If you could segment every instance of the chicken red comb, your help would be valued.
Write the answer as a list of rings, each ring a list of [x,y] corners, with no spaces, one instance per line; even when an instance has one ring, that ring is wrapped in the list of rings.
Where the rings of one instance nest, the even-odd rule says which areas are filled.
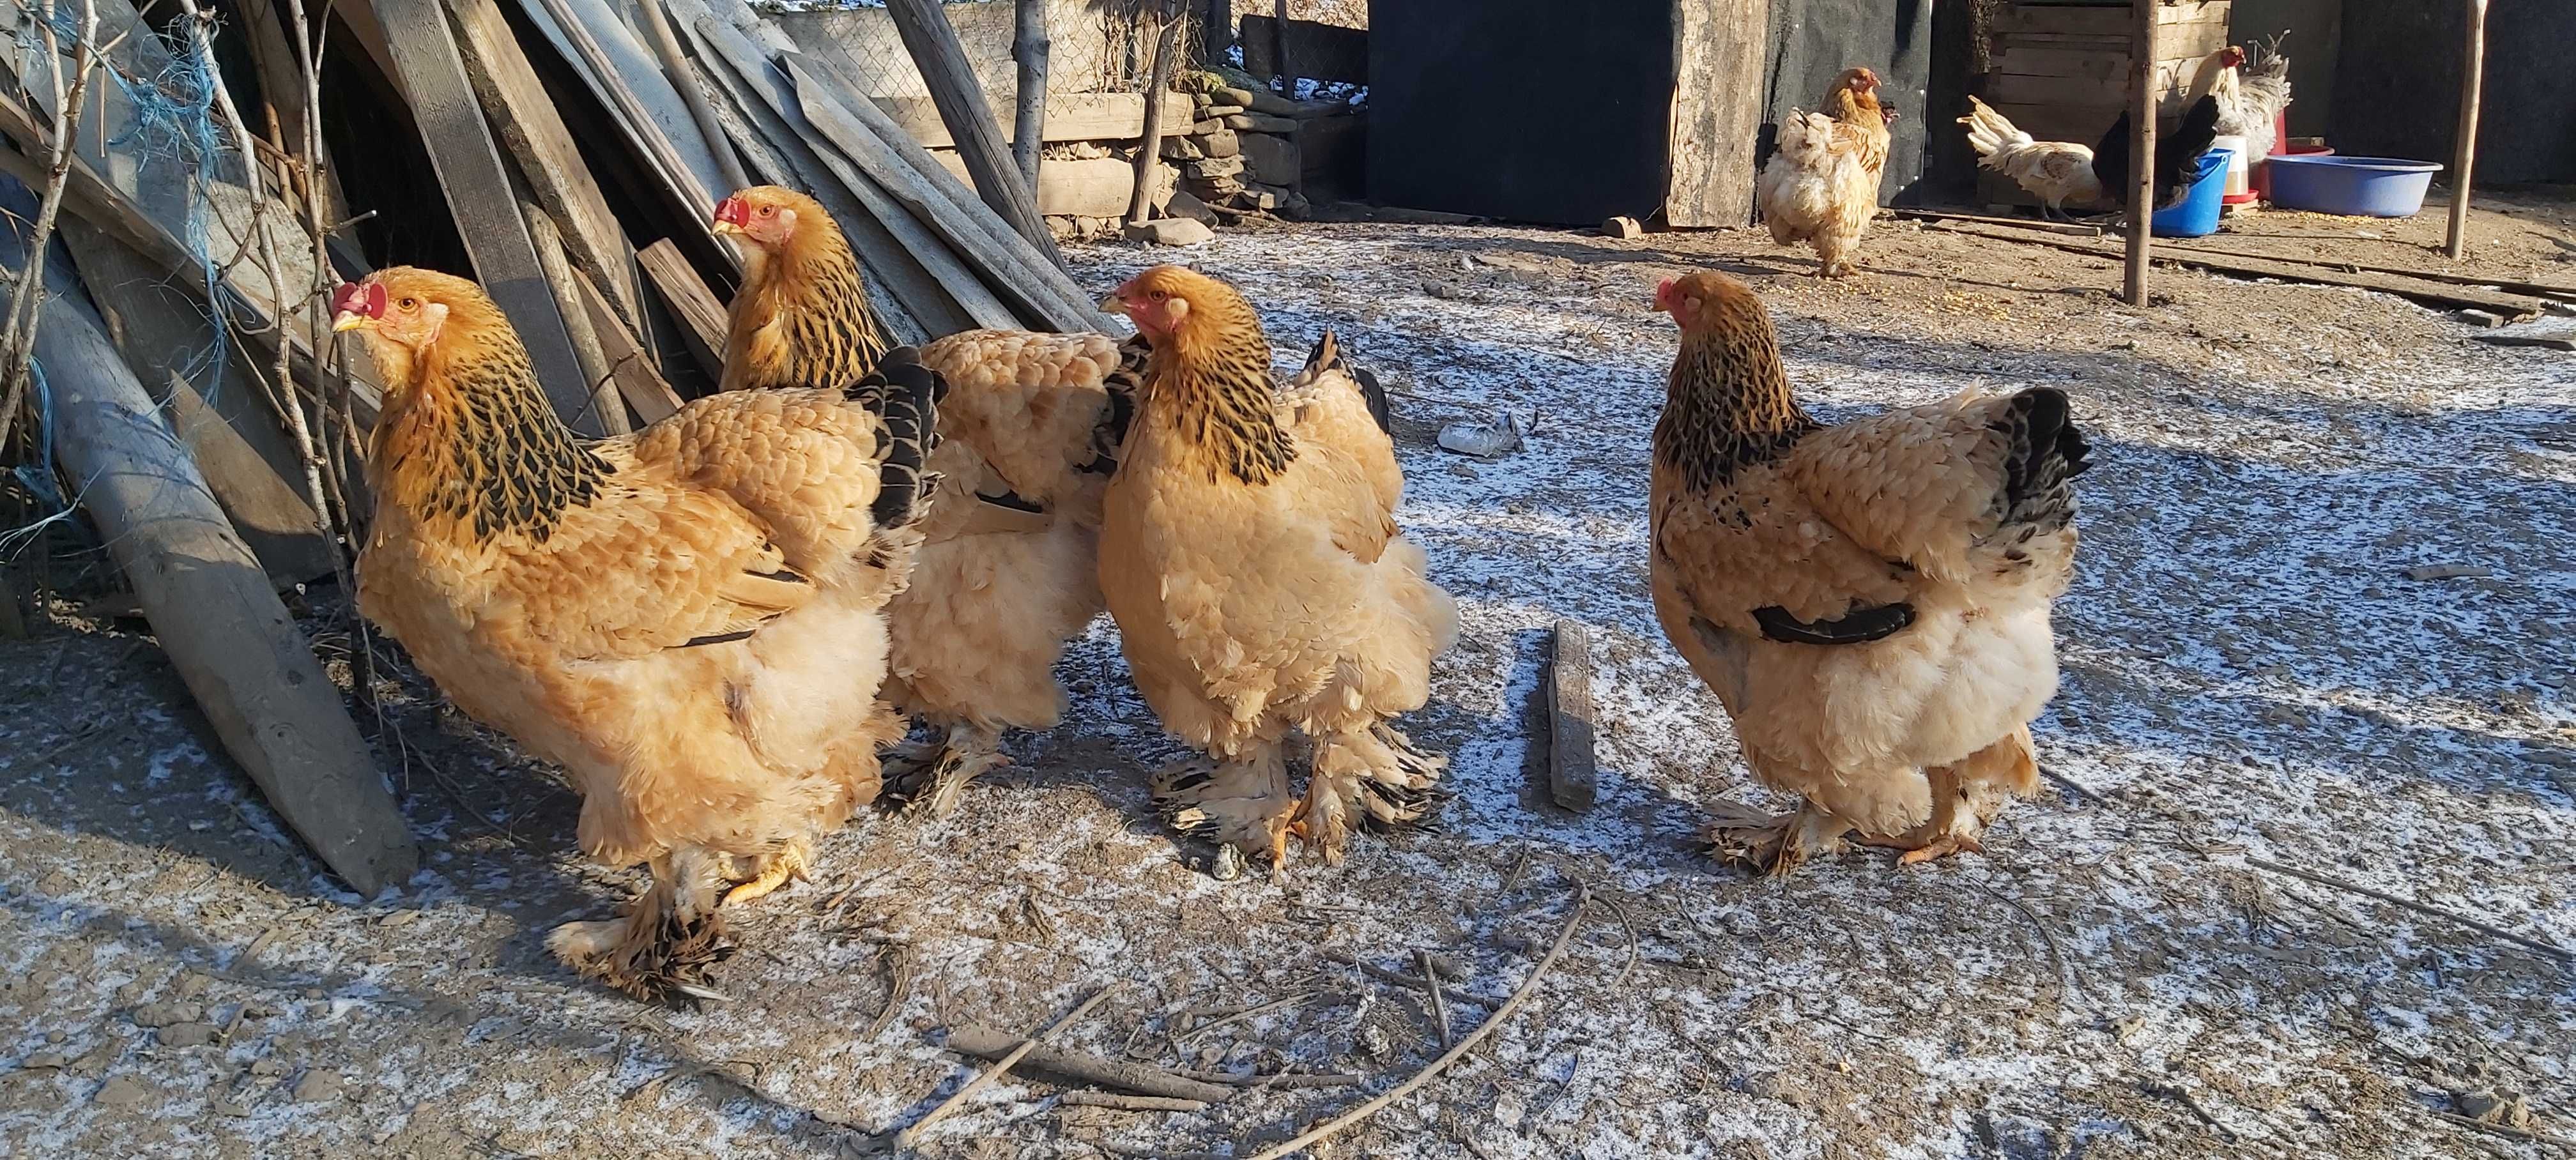
[[[381,318],[386,308],[387,293],[381,284],[344,283],[335,291],[332,306],[334,315],[353,313],[372,318]]]
[[[714,211],[713,220],[718,223],[730,224],[738,227],[747,226],[750,220],[750,206],[739,195],[725,197],[717,204]]]

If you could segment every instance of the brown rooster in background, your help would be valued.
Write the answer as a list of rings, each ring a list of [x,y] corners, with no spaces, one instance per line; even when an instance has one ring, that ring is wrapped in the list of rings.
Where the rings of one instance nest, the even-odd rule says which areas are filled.
[[[1850,253],[1875,215],[1881,176],[1887,158],[1893,112],[1882,107],[1875,94],[1881,82],[1872,69],[1857,67],[1845,70],[1826,95],[1818,114],[1794,109],[1779,127],[1778,148],[1761,174],[1756,193],[1762,215],[1777,245],[1810,242],[1819,256],[1818,276],[1835,277],[1851,273]]]
[[[1105,501],[1099,575],[1138,685],[1168,731],[1212,758],[1165,769],[1155,779],[1156,797],[1176,825],[1222,842],[1221,876],[1247,851],[1266,853],[1281,874],[1291,833],[1333,865],[1357,826],[1403,827],[1428,817],[1445,760],[1416,750],[1387,720],[1427,703],[1431,659],[1454,642],[1456,604],[1426,577],[1423,550],[1402,537],[1394,519],[1404,480],[1364,380],[1344,368],[1329,333],[1285,391],[1273,386],[1270,348],[1254,308],[1231,286],[1174,266],[1155,266],[1127,282],[1106,305],[1125,311],[1152,342],[1152,355],[1130,436]],[[1283,744],[1292,728],[1313,740],[1312,775],[1302,801],[1289,791]]]
[[[1978,848],[1984,826],[2010,795],[2034,792],[2039,777],[2028,724],[2057,689],[2050,605],[2069,586],[2077,542],[2072,478],[2086,468],[2087,448],[2060,390],[2033,387],[2008,397],[1960,397],[1827,427],[1810,418],[1791,394],[1768,313],[1743,283],[1705,272],[1659,285],[1656,303],[1681,325],[1681,343],[1653,444],[1651,581],[1658,618],[1673,643],[1726,706],[1747,763],[1762,783],[1806,799],[1795,813],[1766,821],[1725,819],[1710,831],[1719,852],[1783,874],[1857,830],[1862,841],[1903,848],[1908,863]]]
[[[726,953],[717,906],[758,897],[803,871],[813,841],[877,794],[880,744],[900,734],[900,722],[876,696],[888,652],[883,609],[908,577],[933,482],[921,472],[939,385],[908,351],[893,352],[877,376],[814,380],[815,388],[709,397],[634,435],[581,444],[556,420],[516,333],[479,286],[445,274],[397,266],[339,290],[335,328],[362,331],[387,388],[366,464],[376,510],[359,564],[359,609],[398,641],[459,708],[565,768],[584,800],[577,834],[585,852],[617,867],[648,861],[654,881],[621,921],[573,922],[553,930],[547,945],[573,968],[638,997],[711,996],[705,972]]]
[[[946,732],[943,741],[900,749],[889,762],[887,796],[937,818],[954,810],[968,781],[1007,760],[998,747],[1004,728],[1047,729],[1059,721],[1065,698],[1052,672],[1066,642],[1103,610],[1095,564],[1101,499],[1145,358],[1141,340],[1123,345],[1106,335],[974,330],[931,341],[919,354],[948,384],[930,468],[944,479],[948,497],[927,520],[912,585],[889,606],[893,653],[885,695],[901,709]],[[715,228],[750,242],[744,282],[732,305],[724,387],[765,388],[865,374],[887,348],[856,257],[828,212],[804,194],[769,185],[743,190],[718,204]]]

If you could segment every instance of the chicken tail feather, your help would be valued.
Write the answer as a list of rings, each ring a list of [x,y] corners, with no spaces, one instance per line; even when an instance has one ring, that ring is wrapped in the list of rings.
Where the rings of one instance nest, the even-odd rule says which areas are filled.
[[[2005,412],[1988,426],[2007,437],[2009,444],[2005,460],[2005,525],[2036,525],[2039,532],[2053,532],[2072,520],[2077,504],[2069,481],[2089,468],[2090,444],[2074,422],[2068,397],[2057,388],[2035,387],[2014,394]]]
[[[937,406],[948,390],[945,378],[922,363],[917,349],[907,346],[890,352],[867,377],[846,390],[851,398],[863,401],[882,416],[891,438],[881,465],[881,487],[870,514],[880,530],[912,525],[926,514],[937,480],[924,469],[936,443]]]

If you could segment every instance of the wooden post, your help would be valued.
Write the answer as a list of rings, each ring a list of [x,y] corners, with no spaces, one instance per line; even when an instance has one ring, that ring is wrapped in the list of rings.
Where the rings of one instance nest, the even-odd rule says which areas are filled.
[[[1294,84],[1295,74],[1291,67],[1289,57],[1288,23],[1290,18],[1289,0],[1276,0],[1274,7],[1273,40],[1273,62],[1275,75],[1282,80],[1282,88],[1288,90],[1281,94],[1290,99],[1295,99]]]
[[[688,61],[662,7],[662,0],[636,0],[648,37],[669,83],[676,89],[705,139],[716,166],[728,185],[728,193],[746,188],[752,184],[707,96],[703,84]]]
[[[1049,61],[1051,46],[1046,10],[1047,0],[1016,0],[1014,54],[1017,65],[1017,89],[1012,150],[1017,169],[1033,191],[1037,188],[1049,93]]]
[[[1060,270],[1065,264],[1037,208],[1034,186],[1020,179],[1000,138],[998,124],[954,30],[935,0],[887,0],[888,10],[959,150],[979,197]]]
[[[332,871],[364,895],[405,884],[418,867],[419,852],[386,784],[341,700],[258,563],[224,515],[183,444],[110,342],[60,248],[28,256],[14,231],[0,230],[0,267],[44,261],[47,293],[35,338],[37,360],[44,368],[56,430],[56,454],[119,568],[132,585],[157,640],[227,751],[275,809]],[[33,211],[34,196],[12,189],[11,211]]]
[[[2151,248],[2151,219],[2155,207],[2154,182],[2157,104],[2154,82],[2159,0],[2133,0],[2136,23],[2133,33],[2130,101],[2132,122],[2131,161],[2133,182],[2127,193],[2131,215],[2127,243],[2124,299],[2133,306],[2145,306]]]
[[[2457,260],[2466,254],[2466,222],[2471,193],[2472,174],[2481,101],[2484,35],[2488,0],[2466,0],[2467,23],[2459,117],[2451,179],[2452,191],[2445,255]]]
[[[561,309],[539,267],[529,229],[488,125],[484,121],[445,15],[436,0],[372,0],[373,12],[388,32],[388,43],[439,182],[456,220],[466,225],[461,234],[479,280],[520,334],[536,373],[559,417],[575,432],[594,437],[604,432],[591,411],[591,393],[573,353]]]
[[[1150,72],[1139,151],[1135,160],[1136,179],[1127,215],[1128,224],[1139,225],[1147,221],[1155,188],[1159,183],[1160,149],[1164,136],[1165,97],[1177,65],[1178,41],[1185,6],[1174,1],[1161,6],[1162,23]]]

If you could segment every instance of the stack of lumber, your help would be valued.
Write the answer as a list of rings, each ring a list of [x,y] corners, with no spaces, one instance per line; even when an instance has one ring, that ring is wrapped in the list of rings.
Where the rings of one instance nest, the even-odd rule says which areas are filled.
[[[2094,144],[2128,106],[2135,9],[2125,0],[2102,3],[2073,3],[2018,0],[1996,12],[1989,27],[1991,68],[1984,78],[1980,97],[2037,139]],[[2165,117],[2175,117],[2204,57],[2228,45],[2232,0],[2179,0],[2159,5],[2153,85]],[[2037,201],[2005,177],[1981,173],[1982,201],[1996,205],[2037,205]]]
[[[386,264],[432,265],[481,280],[521,332],[560,416],[580,434],[610,436],[662,418],[719,380],[726,297],[740,276],[740,255],[708,228],[715,201],[744,184],[777,183],[812,193],[843,223],[869,274],[879,313],[899,341],[919,342],[972,327],[1091,330],[1106,324],[1068,274],[992,125],[993,115],[936,3],[902,0],[906,38],[937,106],[889,113],[742,0],[366,0],[306,7],[333,23],[325,38],[296,27],[286,5],[252,5],[200,42],[190,19],[143,20],[132,0],[96,0],[112,78],[93,84],[76,132],[58,232],[44,253],[29,254],[31,210],[47,182],[68,45],[59,61],[28,37],[0,63],[0,193],[16,208],[0,261],[15,271],[40,262],[47,299],[37,345],[62,477],[95,481],[79,496],[228,751],[331,870],[367,894],[402,884],[418,860],[387,781],[275,590],[345,573],[328,507],[358,524],[369,509],[352,464],[383,397],[368,360],[313,337],[314,305],[332,284]],[[321,44],[321,140],[306,142],[307,80],[296,37]],[[973,185],[924,148],[925,134],[958,149]],[[217,58],[227,61],[220,90],[200,80]]]

